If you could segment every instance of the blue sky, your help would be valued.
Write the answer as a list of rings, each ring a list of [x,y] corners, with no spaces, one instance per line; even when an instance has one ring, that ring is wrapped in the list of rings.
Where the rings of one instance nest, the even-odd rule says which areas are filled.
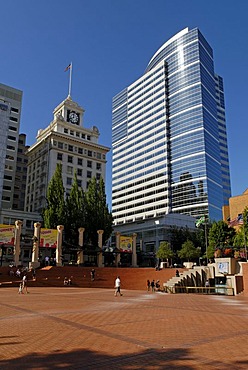
[[[22,90],[24,92],[20,132],[27,133],[27,145],[34,144],[38,128],[44,128],[51,122],[54,108],[68,95],[68,73],[63,70],[72,60],[73,64],[72,89],[72,98],[85,108],[84,127],[98,126],[101,135],[99,143],[111,147],[111,113],[112,97],[142,75],[150,59],[160,46],[172,36],[186,27],[193,28],[198,27],[214,50],[215,71],[224,78],[228,140],[232,190],[232,195],[240,195],[248,186],[247,145],[248,122],[246,113],[248,102],[247,96],[248,76],[248,1],[244,0],[127,0],[45,0],[41,1],[25,0],[1,0],[1,35],[0,82]],[[106,187],[107,197],[109,204],[111,199],[111,152],[108,156]]]

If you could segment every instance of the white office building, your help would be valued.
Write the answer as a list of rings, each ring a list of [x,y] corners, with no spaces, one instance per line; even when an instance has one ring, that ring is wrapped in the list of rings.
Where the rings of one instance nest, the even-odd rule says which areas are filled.
[[[0,159],[1,157],[0,166],[0,209],[13,209],[14,191],[17,159],[18,155],[18,145],[22,100],[22,91],[2,84],[0,84]],[[22,176],[26,176],[25,172]]]
[[[78,183],[84,190],[87,189],[90,179],[94,177],[98,180],[102,177],[105,182],[106,164],[106,156],[110,148],[99,144],[98,141],[100,133],[96,126],[89,128],[83,127],[83,121],[84,109],[81,107],[68,96],[63,102],[56,107],[53,113],[53,120],[46,128],[38,131],[37,140],[28,150],[28,165],[27,182],[25,202],[25,211],[30,212],[41,212],[46,205],[45,199],[48,185],[56,169],[57,163],[62,163],[62,169],[63,183],[67,194],[69,194],[73,183],[74,171],[76,171]]]

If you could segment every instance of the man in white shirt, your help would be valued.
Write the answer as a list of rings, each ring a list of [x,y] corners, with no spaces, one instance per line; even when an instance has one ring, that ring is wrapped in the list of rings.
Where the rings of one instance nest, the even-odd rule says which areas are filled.
[[[116,297],[118,292],[119,293],[121,297],[122,295],[120,290],[121,284],[120,278],[118,275],[115,281],[115,295]]]

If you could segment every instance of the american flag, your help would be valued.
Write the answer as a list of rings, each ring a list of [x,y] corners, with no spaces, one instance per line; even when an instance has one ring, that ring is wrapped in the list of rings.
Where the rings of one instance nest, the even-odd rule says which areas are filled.
[[[70,69],[71,69],[71,62],[65,69],[64,71],[66,72],[67,71]]]
[[[228,225],[232,227],[234,226],[243,225],[243,214],[239,214],[237,217],[229,221],[228,220]]]
[[[244,223],[243,220],[243,214],[239,214],[237,218],[237,222],[240,226],[241,225]]]

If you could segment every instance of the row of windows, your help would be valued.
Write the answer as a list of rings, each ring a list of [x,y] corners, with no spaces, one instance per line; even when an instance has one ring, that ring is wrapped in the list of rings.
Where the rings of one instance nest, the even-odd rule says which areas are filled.
[[[77,158],[77,160],[75,157],[68,155],[67,156],[67,161],[68,163],[72,163],[76,160],[78,165],[83,166],[83,159],[81,158]],[[57,153],[57,160],[62,161],[63,159],[63,153]],[[97,170],[101,170],[102,168],[102,164],[97,162],[96,164],[96,168]],[[92,168],[92,161],[87,160],[87,167]],[[65,157],[65,154],[64,155]]]
[[[131,190],[127,191],[122,189],[118,194],[112,196],[112,200],[114,205],[118,204],[118,202],[121,198],[126,197],[130,200],[134,195],[139,193],[143,194],[144,192],[150,190],[148,189],[153,189],[153,191],[157,192],[159,191],[158,187],[164,185],[161,189],[167,190],[167,187],[164,187],[167,182],[167,180],[168,179],[164,178],[162,180],[148,183],[144,181],[144,183],[142,184],[138,184],[141,186],[134,186]]]
[[[155,166],[159,164],[161,162],[165,162],[165,155],[164,155],[160,158],[158,158],[160,154],[166,154],[166,152],[164,148],[156,153],[152,152],[152,154],[144,158],[142,158],[132,163],[131,162],[127,162],[125,166],[122,166],[121,171],[119,170],[113,171],[113,177],[112,175],[113,182],[117,179],[123,177],[123,173],[126,176],[132,173],[137,172],[150,166],[154,166],[154,170],[155,170]]]
[[[148,148],[149,151],[154,151],[152,150],[165,146],[164,139],[161,143],[160,140],[165,138],[165,133],[164,133],[161,135],[156,137],[156,141],[153,136],[149,141],[144,142],[144,140],[143,139],[137,140],[138,141],[132,143],[132,144],[130,147],[134,148],[128,151],[128,155],[127,160],[132,153],[136,153],[137,154],[139,150],[147,150],[144,148]],[[116,162],[118,166],[118,164],[117,159],[123,157],[123,152],[121,147],[119,147],[114,154],[113,157],[115,160],[113,163],[113,168],[115,168]],[[153,143],[153,146],[149,148],[149,145],[152,145]],[[156,146],[155,144],[154,146],[154,142],[157,142]],[[139,143],[141,143],[142,144],[138,146]]]
[[[113,219],[115,220],[119,218],[128,217],[138,215],[142,215],[149,212],[169,207],[167,206],[169,205],[165,202],[161,203],[163,204],[154,204],[149,207],[144,208],[143,206],[142,209],[138,210],[134,210],[130,212],[126,213],[123,212],[123,213],[118,214],[118,211],[115,212],[115,215],[113,215]],[[146,218],[153,217],[155,216],[153,215],[146,215]],[[121,222],[117,223],[120,224]]]
[[[84,148],[74,146],[66,143],[60,142],[58,142],[54,140],[53,143],[53,145],[58,147],[58,149],[63,149],[67,150],[71,152],[76,152],[80,154],[85,154],[89,156],[90,157],[95,157],[98,159],[105,159],[105,155],[100,153],[101,152],[92,152],[92,150],[82,149]]]
[[[152,69],[159,63],[164,59],[165,59],[171,54],[178,51],[177,50],[182,46],[180,45],[185,45],[197,39],[197,29],[194,29],[181,37],[172,42],[163,49],[157,54],[155,58],[152,59],[147,68],[146,71],[148,71]]]
[[[165,73],[163,72],[165,67],[163,66],[162,66],[155,71],[155,72],[150,74],[146,76],[140,81],[133,86],[128,89],[128,94],[129,98],[130,98],[135,95],[149,85],[152,81],[154,81],[162,75]],[[138,89],[136,89],[140,86],[142,86]],[[160,72],[162,73],[159,73]],[[131,101],[132,103],[132,100]]]
[[[132,203],[124,205],[123,207],[118,207],[115,211],[114,209],[112,210],[116,213],[127,210],[127,209],[130,210],[133,208],[137,208],[148,204],[154,204],[161,201],[165,201],[165,197],[163,196],[161,197],[153,198],[146,200],[133,204]],[[163,205],[164,207],[164,202]],[[143,212],[143,209],[142,210]]]
[[[124,184],[123,186],[119,186],[116,190],[113,188],[112,194],[127,190],[128,189],[135,188],[135,186],[142,185],[143,185],[146,183],[148,183],[166,176],[162,173],[158,173],[158,174],[145,178],[139,179],[138,181],[132,182],[128,184]]]
[[[138,104],[136,104],[140,106],[134,110],[130,110],[129,108],[128,115],[128,121],[131,122],[132,122],[133,119],[137,118],[145,113],[149,110],[152,109],[163,101],[164,101],[165,95],[165,93],[162,89],[162,93],[159,94],[155,96],[153,96],[153,98],[147,101],[145,99],[143,105],[139,105],[141,102]],[[152,102],[156,101],[156,104],[150,105],[150,106],[148,105],[152,103]],[[140,113],[135,115],[137,112],[141,112]],[[159,100],[162,96],[163,98]],[[135,116],[133,117],[134,114]]]
[[[121,186],[123,183],[135,180],[142,177],[146,176],[152,173],[157,171],[161,171],[161,169],[164,175],[165,171],[165,165],[164,163],[159,166],[154,167],[144,171],[142,173],[138,173],[135,171],[133,175],[121,180],[117,182],[113,182],[114,184],[114,186]]]
[[[64,133],[68,134],[68,133],[73,136],[75,136],[79,138],[81,137],[82,139],[86,139],[90,141],[91,140],[91,136],[89,135],[84,134],[77,131],[76,132],[73,130],[69,130],[68,128],[64,128]]]
[[[122,205],[125,203],[131,202],[139,200],[143,198],[146,198],[150,196],[154,196],[157,194],[161,193],[165,193],[169,190],[167,188],[163,187],[159,189],[154,190],[155,187],[159,185],[157,184],[149,184],[149,186],[142,187],[138,189],[136,189],[131,192],[124,194],[118,196],[116,201],[113,200],[112,207],[113,205],[113,209],[117,206]],[[153,189],[152,191],[146,192],[146,191],[150,189]],[[167,198],[167,195],[164,195],[164,199]],[[127,194],[131,195],[128,199]],[[164,184],[164,181],[160,183]],[[138,194],[136,194],[140,192],[142,193]]]

